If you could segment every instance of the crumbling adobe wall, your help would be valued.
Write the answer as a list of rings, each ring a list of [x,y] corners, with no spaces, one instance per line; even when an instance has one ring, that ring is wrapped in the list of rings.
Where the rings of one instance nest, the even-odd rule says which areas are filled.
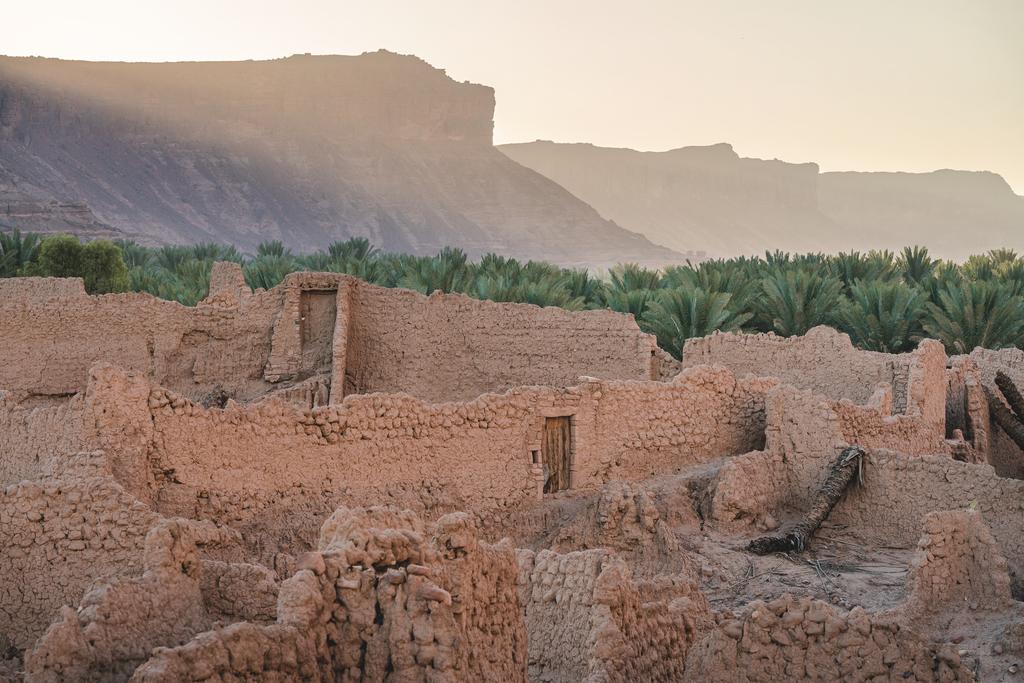
[[[40,639],[25,660],[28,681],[126,681],[137,666],[148,658],[154,647],[179,645],[212,625],[213,616],[206,608],[201,579],[205,564],[200,559],[198,543],[217,543],[223,531],[182,520],[168,520],[157,524],[147,533],[143,555],[144,573],[137,577],[121,577],[88,591],[77,611],[64,607],[59,618]]]
[[[1000,393],[994,382],[996,373],[1001,371],[1010,377],[1019,388],[1024,392],[1024,351],[1014,348],[995,350],[977,348],[968,356],[956,356],[954,361],[972,363],[977,369],[979,381],[990,389],[999,397]],[[976,423],[983,423],[988,429],[988,444],[987,461],[1003,476],[1024,479],[1024,453],[1005,433],[994,421],[990,421],[986,404],[984,411],[978,410],[975,419]]]
[[[903,442],[898,432],[885,450],[870,446],[864,465],[864,485],[851,488],[832,512],[829,520],[847,527],[865,541],[911,547],[917,540],[923,516],[931,512],[975,506],[990,520],[992,531],[1016,576],[1024,575],[1024,481],[999,477],[989,465],[956,461],[947,453],[928,455],[922,452],[909,454],[893,452],[904,445],[912,450],[913,442]],[[770,392],[766,403],[767,421],[767,449],[732,459],[722,468],[715,483],[712,510],[713,520],[725,528],[738,529],[763,526],[768,515],[777,518],[785,510],[806,511],[836,456],[846,445],[868,441],[864,434],[844,434],[843,425],[828,399],[784,385]]]
[[[634,681],[676,681],[684,678],[688,652],[711,624],[711,613],[706,598],[691,579],[683,575],[661,575],[651,579],[634,581],[627,564],[620,562],[606,568],[597,578],[594,597],[596,604],[596,639],[594,651],[596,662],[592,663],[589,680],[627,683]]]
[[[683,371],[669,382],[589,381],[583,384],[584,396],[580,411],[576,418],[577,454],[573,467],[573,485],[594,485],[616,480],[638,481],[657,475],[674,473],[689,465],[760,448],[764,445],[764,402],[766,394],[777,382],[771,379],[749,378],[738,380],[725,368],[698,367]]]
[[[134,574],[141,571],[144,538],[159,516],[125,491],[113,478],[102,454],[81,453],[65,457],[56,457],[50,462],[51,471],[41,478],[8,486],[0,496],[0,608],[0,634],[19,648],[26,648],[40,635],[63,605],[77,604],[86,588],[96,579]]]
[[[206,409],[157,387],[150,392],[143,423],[152,425],[153,441],[146,460],[160,474],[152,494],[158,509],[167,514],[215,520],[233,525],[269,554],[281,550],[293,553],[307,549],[328,507],[370,501],[393,504],[436,515],[460,509],[499,514],[501,509],[536,499],[538,482],[526,446],[530,415],[537,403],[578,402],[578,393],[547,389],[517,390],[501,395],[487,395],[465,404],[427,404],[406,395],[351,396],[341,403],[304,411],[274,399],[247,406],[232,405],[224,409]],[[112,424],[107,433],[117,436],[126,430]]]
[[[951,438],[961,436],[971,447],[963,453],[963,459],[969,462],[987,462],[995,467],[997,472],[1003,476],[1007,474],[997,461],[992,462],[991,439],[992,430],[987,399],[984,393],[980,369],[969,356],[955,356],[950,359],[946,375],[947,381],[946,437]]]
[[[590,382],[565,389],[529,387],[483,396],[466,403],[429,404],[405,395],[352,395],[342,403],[305,410],[272,398],[246,406],[230,403],[225,409],[205,408],[162,388],[149,386],[144,376],[97,365],[88,393],[95,443],[107,450],[129,489],[165,514],[214,520],[233,525],[262,547],[261,561],[272,563],[272,553],[305,551],[326,508],[367,500],[384,501],[434,515],[461,509],[473,512],[488,526],[504,516],[503,510],[533,502],[541,496],[542,475],[530,456],[540,443],[546,416],[571,415],[575,421],[572,486],[597,487],[611,479],[643,479],[654,474],[671,474],[686,465],[744,452],[763,443],[763,392],[775,382],[758,379],[737,381],[724,369],[698,368],[681,374],[671,382]]]
[[[430,533],[412,512],[385,508],[364,509],[339,509],[323,526],[318,550],[300,557],[299,571],[281,585],[276,624],[260,625],[245,622],[200,634],[187,644],[171,649],[160,649],[136,671],[131,681],[151,683],[207,680],[212,676],[241,681],[284,680],[349,680],[526,681],[526,633],[515,585],[517,567],[514,552],[509,546],[489,546],[480,542],[468,517],[456,515],[441,519]]]
[[[729,528],[764,527],[768,517],[775,517],[781,507],[801,509],[808,505],[820,486],[835,456],[843,447],[855,443],[866,448],[898,450],[911,456],[941,454],[948,458],[951,448],[944,438],[944,428],[920,414],[888,415],[887,389],[875,395],[868,405],[858,406],[847,400],[834,401],[811,391],[783,385],[769,391],[765,402],[766,422],[766,444],[764,450],[752,452],[730,460],[721,470],[715,483],[712,510],[717,522]]]
[[[413,291],[375,287],[350,276],[328,273],[292,273],[273,290],[250,292],[236,263],[216,263],[212,269],[210,295],[193,308],[143,294],[86,295],[81,279],[10,278],[0,281],[0,344],[6,351],[5,365],[0,368],[0,388],[43,395],[65,395],[83,390],[88,367],[100,360],[147,374],[152,380],[196,399],[217,391],[246,401],[267,391],[270,382],[307,378],[318,369],[304,367],[301,300],[305,292],[334,292],[337,305],[331,348],[332,401],[338,402],[347,393],[406,392],[427,400],[467,400],[484,393],[535,384],[567,386],[585,374],[611,379],[659,379],[673,375],[677,368],[629,316],[606,311],[569,312],[558,308],[482,301],[462,295],[423,296]]]
[[[1016,581],[1024,580],[1024,481],[999,477],[989,465],[960,462],[945,456],[910,457],[889,451],[870,451],[865,463],[865,486],[853,489],[837,506],[830,517],[836,524],[845,524],[864,541],[911,547],[916,541],[925,515],[944,510],[974,508],[982,513],[1010,566],[1011,577]]]
[[[0,348],[4,349],[4,362],[0,367],[0,388],[43,395],[64,395],[84,391],[89,366],[100,360],[145,373],[157,381],[197,397],[219,385],[242,394],[251,391],[251,384],[262,384],[263,368],[270,350],[270,330],[279,306],[280,291],[261,292],[240,302],[219,299],[190,308],[145,294],[112,294],[96,296],[86,295],[81,279],[27,278],[0,278]]]
[[[686,663],[687,679],[698,680],[768,682],[786,680],[874,680],[951,681],[974,681],[973,672],[960,658],[953,644],[934,645],[902,625],[894,616],[868,613],[859,606],[845,613],[825,602],[786,594],[769,602],[758,600],[746,605],[739,614],[716,613],[717,626],[691,650]]]
[[[820,325],[801,336],[784,338],[771,334],[716,333],[703,338],[686,340],[683,356],[683,366],[722,364],[739,377],[749,374],[775,377],[795,387],[809,389],[835,400],[848,399],[856,404],[867,404],[881,383],[892,386],[893,413],[918,413],[928,421],[937,420],[945,411],[944,370],[946,362],[945,354],[938,342],[926,340],[915,351],[905,354],[889,354],[857,350],[847,335]]]
[[[345,366],[345,393],[406,392],[428,400],[467,400],[482,394],[524,385],[568,386],[576,384],[580,376],[588,375],[606,379],[660,379],[662,370],[651,361],[660,357],[654,338],[641,332],[632,317],[604,310],[571,312],[558,308],[477,300],[464,295],[435,293],[429,297],[408,290],[383,288],[352,280]]]
[[[615,559],[613,553],[605,548],[560,554],[545,549],[535,554],[529,551],[520,551],[520,588],[529,638],[529,680],[556,683],[585,680],[590,668],[596,636],[593,630],[594,592],[597,579],[604,567]]]
[[[529,680],[548,682],[666,680],[681,680],[687,652],[710,622],[710,609],[706,600],[691,579],[682,575],[664,575],[648,580],[635,580],[627,564],[606,548],[561,554],[546,550],[535,553],[520,550],[520,588],[529,634]]]
[[[38,477],[47,469],[50,458],[55,454],[66,454],[80,451],[86,448],[83,435],[84,397],[80,395],[39,405],[30,402],[18,403],[12,393],[0,390],[0,486]]]
[[[627,561],[636,575],[650,576],[662,573],[692,573],[695,577],[698,569],[681,549],[671,524],[682,518],[698,526],[699,520],[683,486],[668,484],[664,488],[673,492],[672,502],[663,499],[664,490],[654,490],[644,483],[613,481],[584,498],[578,495],[564,501],[565,507],[557,525],[550,522],[553,512],[550,506],[538,508],[536,513],[544,515],[545,519],[535,520],[530,511],[513,514],[502,532],[511,535],[518,547],[551,550],[561,553],[597,548],[612,549]]]
[[[939,613],[971,611],[999,611],[1009,609],[1013,603],[1007,562],[980,512],[976,510],[949,510],[930,513],[924,516],[924,531],[918,543],[916,555],[907,581],[908,597],[900,607],[904,618],[911,621],[926,619]]]

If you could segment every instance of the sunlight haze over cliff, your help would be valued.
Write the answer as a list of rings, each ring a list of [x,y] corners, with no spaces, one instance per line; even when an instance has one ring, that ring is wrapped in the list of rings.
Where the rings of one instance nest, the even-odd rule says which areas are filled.
[[[2,53],[93,60],[157,61],[265,59],[299,53],[356,54],[381,48],[416,55],[448,71],[453,78],[492,85],[498,93],[495,143],[546,139],[649,150],[729,141],[744,156],[818,162],[823,170],[883,170],[926,171],[946,167],[1000,172],[1019,194],[1024,189],[1024,91],[1019,71],[1024,62],[1024,3],[1011,1],[822,3],[806,1],[716,3],[663,0],[630,3],[526,0],[515,3],[484,3],[468,0],[355,2],[320,0],[229,2],[222,0],[183,0],[174,4],[109,0],[86,3],[68,1],[7,4],[4,23],[18,30],[5,32]]]

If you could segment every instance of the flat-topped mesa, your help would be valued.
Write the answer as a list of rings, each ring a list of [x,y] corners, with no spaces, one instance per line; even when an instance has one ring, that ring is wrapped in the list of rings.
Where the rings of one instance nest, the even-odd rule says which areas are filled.
[[[279,239],[298,253],[322,249],[337,240],[363,236],[383,250],[427,255],[456,244],[474,258],[487,253],[603,268],[624,260],[659,265],[682,262],[683,256],[615,224],[554,182],[511,161],[492,146],[495,93],[490,87],[457,81],[417,58],[381,51],[357,56],[299,56],[267,61],[165,63],[119,63],[0,57],[0,219],[5,195],[24,197],[32,215],[9,215],[4,227],[92,235],[122,231],[143,244],[229,243],[252,253],[262,241]],[[78,218],[39,210],[51,201],[82,206]]]
[[[376,138],[422,141],[460,141],[490,147],[493,126],[494,90],[486,86],[455,81],[416,57],[382,51],[355,56],[325,55],[299,55],[267,61],[134,63],[124,62],[92,62],[37,58],[0,57],[5,99],[0,135],[16,137],[78,125],[73,116],[103,116],[131,123],[133,135],[170,130],[186,137],[225,142],[253,141],[262,136],[315,134],[332,139],[371,141]]]
[[[687,147],[660,152],[538,141],[498,147],[512,159],[553,179],[611,219],[674,249],[701,249],[715,257],[763,253],[770,250],[834,253],[840,251],[882,249],[898,250],[909,244],[926,244],[943,257],[964,260],[972,254],[1005,247],[1021,249],[1021,226],[1024,221],[1024,201],[998,174],[944,169],[925,173],[877,172],[820,172],[817,164],[739,157],[729,144]],[[972,230],[972,240],[961,239],[966,229]]]

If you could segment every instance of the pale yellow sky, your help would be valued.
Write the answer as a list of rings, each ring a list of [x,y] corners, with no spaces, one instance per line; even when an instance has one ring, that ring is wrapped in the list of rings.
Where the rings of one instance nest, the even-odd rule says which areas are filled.
[[[848,0],[760,0],[738,1],[640,0],[613,2],[606,0],[260,0],[228,2],[223,0],[8,0],[3,7],[0,53],[97,60],[146,61],[273,58],[301,52],[351,54],[380,49],[416,54],[458,79],[488,84],[497,89],[496,143],[547,139],[652,150],[727,141],[742,155],[819,163],[824,170],[930,170],[946,167],[1000,172],[1019,193],[1024,193],[1024,0]]]

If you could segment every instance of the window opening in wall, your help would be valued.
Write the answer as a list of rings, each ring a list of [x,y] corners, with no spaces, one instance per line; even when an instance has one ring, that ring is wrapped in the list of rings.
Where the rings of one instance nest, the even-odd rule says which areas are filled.
[[[571,420],[569,416],[545,418],[544,429],[541,452],[544,478],[543,493],[551,493],[568,489],[570,485],[570,463],[572,451],[572,439]]]

